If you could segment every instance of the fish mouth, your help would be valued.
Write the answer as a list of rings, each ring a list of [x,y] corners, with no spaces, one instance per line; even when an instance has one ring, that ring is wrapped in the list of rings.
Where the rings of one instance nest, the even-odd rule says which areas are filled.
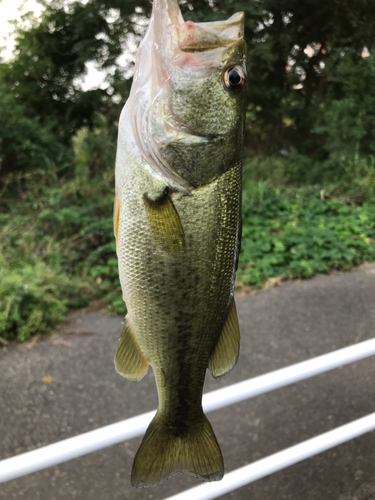
[[[235,14],[228,19],[223,21],[207,22],[195,23],[191,21],[185,22],[183,18],[179,7],[178,0],[154,0],[153,5],[153,10],[151,22],[154,20],[154,41],[165,46],[172,41],[181,50],[185,52],[202,52],[232,45],[235,42],[244,38],[244,13],[240,12]]]
[[[202,52],[215,49],[215,48],[231,46],[239,40],[243,39],[244,35],[244,13],[240,12],[225,21],[202,23],[185,22],[178,27],[178,38],[179,48],[185,52]]]

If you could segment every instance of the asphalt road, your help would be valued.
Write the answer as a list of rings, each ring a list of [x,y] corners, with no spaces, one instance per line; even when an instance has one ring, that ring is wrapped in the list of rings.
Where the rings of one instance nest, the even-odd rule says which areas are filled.
[[[157,401],[152,369],[140,383],[126,381],[115,373],[113,360],[121,327],[121,318],[81,312],[76,314],[53,335],[31,346],[13,346],[0,349],[0,459],[30,450],[154,409]],[[375,332],[375,266],[368,266],[350,273],[319,277],[308,281],[291,283],[248,297],[237,297],[242,339],[240,360],[232,372],[218,381],[207,375],[205,391],[212,390],[373,337]],[[350,365],[209,414],[210,419],[223,451],[226,471],[230,471],[309,438],[375,411],[375,368],[374,357]],[[164,484],[150,489],[138,490],[130,486],[130,472],[133,459],[142,438],[138,438],[0,485],[0,499],[60,500],[73,499],[85,500],[150,499],[158,500],[198,484],[193,478],[176,476]],[[244,500],[375,500],[375,431],[244,487],[220,498]]]

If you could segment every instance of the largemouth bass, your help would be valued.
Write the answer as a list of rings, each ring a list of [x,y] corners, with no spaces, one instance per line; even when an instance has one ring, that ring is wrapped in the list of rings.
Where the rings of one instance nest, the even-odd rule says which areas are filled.
[[[241,169],[245,103],[245,53],[243,12],[236,14],[226,21],[202,23],[184,22],[177,0],[154,0],[150,24],[136,56],[135,74],[130,96],[120,116],[116,165],[116,195],[114,221],[121,285],[128,312],[115,359],[116,370],[127,379],[141,380],[151,364],[155,376],[159,400],[158,410],[148,428],[134,461],[131,479],[134,486],[150,486],[160,483],[177,473],[189,474],[207,482],[223,478],[223,461],[221,451],[211,426],[202,409],[202,394],[206,368],[217,378],[235,366],[239,351],[239,328],[233,295],[236,268],[240,243]]]

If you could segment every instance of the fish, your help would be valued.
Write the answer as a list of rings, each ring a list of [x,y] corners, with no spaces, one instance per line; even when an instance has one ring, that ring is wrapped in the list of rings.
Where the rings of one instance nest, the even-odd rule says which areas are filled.
[[[207,368],[216,379],[230,371],[238,361],[240,336],[234,294],[234,286],[241,239],[241,176],[245,115],[246,69],[243,13],[238,13],[224,21],[197,23],[184,21],[177,0],[154,0],[149,25],[137,51],[132,88],[119,120],[115,173],[114,229],[121,287],[127,311],[115,358],[116,371],[128,380],[141,380],[152,365],[160,403],[135,456],[131,474],[131,484],[136,487],[154,486],[179,473],[193,476],[202,481],[222,480],[224,471],[223,458],[216,436],[202,408],[202,394]]]

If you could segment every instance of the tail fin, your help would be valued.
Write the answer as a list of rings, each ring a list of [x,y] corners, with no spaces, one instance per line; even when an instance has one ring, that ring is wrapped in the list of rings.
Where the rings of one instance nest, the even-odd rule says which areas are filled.
[[[177,435],[172,432],[164,415],[158,412],[150,423],[134,461],[131,478],[132,485],[136,487],[149,487],[163,482],[175,474],[180,473],[194,476],[203,481],[212,481],[221,480],[223,476],[223,460],[221,451],[210,423],[202,411],[200,419],[190,426],[188,430],[181,435]]]

